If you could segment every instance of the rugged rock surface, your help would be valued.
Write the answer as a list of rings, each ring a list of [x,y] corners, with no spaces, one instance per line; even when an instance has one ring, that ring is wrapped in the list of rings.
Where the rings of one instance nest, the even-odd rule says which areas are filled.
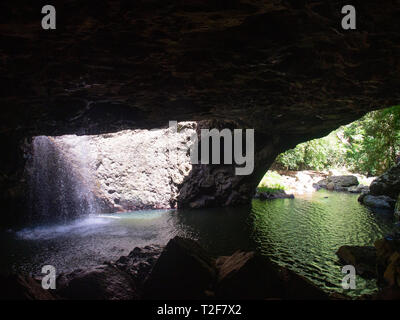
[[[216,274],[215,262],[201,246],[195,241],[180,237],[176,237],[170,240],[157,261],[144,285],[144,293],[143,297],[146,299],[203,299],[208,297],[213,287]]]
[[[196,205],[217,205],[248,201],[252,196],[242,196],[247,192],[251,193],[278,153],[303,141],[322,136],[341,125],[357,119],[370,110],[398,104],[400,80],[399,65],[399,7],[397,1],[386,0],[378,2],[373,0],[356,1],[358,19],[357,30],[343,30],[340,25],[342,1],[303,1],[297,6],[294,1],[255,1],[250,0],[216,1],[112,0],[100,4],[96,1],[56,0],[51,3],[57,8],[57,30],[42,30],[39,4],[17,0],[12,2],[2,2],[0,6],[1,21],[0,34],[2,42],[0,72],[1,111],[0,138],[5,153],[0,160],[0,187],[1,201],[9,220],[18,220],[25,193],[22,173],[24,164],[22,148],[26,140],[38,135],[83,134],[109,133],[127,129],[166,127],[168,121],[233,120],[242,128],[254,128],[256,135],[255,169],[252,176],[238,179],[235,192],[226,192],[213,201],[208,194],[191,195]],[[213,171],[201,168],[194,178]],[[238,192],[243,185],[244,193]]]
[[[356,186],[360,185],[359,184],[357,177],[352,175],[345,175],[341,176],[332,176],[322,180],[317,183],[317,187],[322,188],[324,188],[328,190],[343,191],[349,191],[349,188]],[[353,190],[355,189],[350,189]]]
[[[377,276],[376,266],[377,262],[377,257],[376,248],[373,246],[349,246],[345,245],[340,247],[336,253],[342,263],[346,265],[353,265],[356,269],[357,274],[363,277],[368,278],[376,278]]]
[[[400,193],[400,162],[394,166],[386,172],[373,181],[370,186],[370,193],[377,196],[380,195],[385,195],[393,199],[397,199]]]
[[[381,208],[391,210],[393,210],[395,205],[395,200],[387,196],[382,195],[378,196],[374,196],[369,194],[363,194],[359,197],[359,201],[366,205],[367,206],[373,208]]]
[[[369,193],[360,195],[359,201],[370,207],[377,208],[383,208],[393,210],[395,210],[396,200],[400,195],[400,162],[386,172],[374,180],[371,184]]]
[[[147,246],[143,248],[136,247],[126,256],[121,256],[114,264],[117,268],[127,273],[132,277],[137,288],[142,291],[144,282],[155,264],[162,251],[162,248],[158,246]]]
[[[60,212],[67,202],[70,210],[78,206],[82,211],[82,204],[72,205],[76,199],[86,192],[91,194],[93,199],[85,197],[86,202],[94,202],[93,211],[111,212],[127,210],[168,208],[175,207],[179,189],[192,168],[188,149],[190,145],[189,141],[191,136],[196,134],[196,123],[179,123],[179,132],[175,132],[171,129],[147,130],[127,130],[108,134],[85,136],[68,135],[59,137],[37,137],[33,142],[33,151],[32,160],[28,162],[27,167],[29,171],[28,177],[33,180],[32,187],[38,189],[37,196],[31,202],[38,203],[54,199],[62,199],[65,203],[54,204],[52,210]],[[45,209],[43,205],[38,209],[43,213]],[[65,185],[70,186],[66,191]],[[43,159],[50,159],[46,163]],[[60,190],[59,184],[63,186]]]
[[[129,275],[110,264],[106,265],[102,265],[84,270],[80,269],[68,274],[61,274],[57,279],[57,294],[66,299],[79,300],[130,300],[137,299],[138,295],[135,284]]]
[[[293,199],[295,195],[291,194],[287,194],[284,190],[279,190],[277,191],[272,193],[266,192],[257,192],[255,196],[255,198],[262,200],[266,200],[283,199],[287,198],[289,199]]]
[[[25,276],[20,274],[15,274],[17,275],[1,276],[0,277],[1,284],[0,289],[0,300],[54,300],[58,298],[54,293],[53,290],[46,290],[42,288],[41,284],[29,276]]]

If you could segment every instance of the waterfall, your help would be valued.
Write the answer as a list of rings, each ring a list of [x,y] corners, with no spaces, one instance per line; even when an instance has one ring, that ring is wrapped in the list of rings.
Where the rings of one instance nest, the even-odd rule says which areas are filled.
[[[93,191],[95,184],[90,172],[90,144],[84,137],[80,137],[72,136],[53,137],[41,136],[34,137],[32,143],[32,156],[28,165],[28,170],[30,189],[31,217],[33,221],[45,222],[54,221],[63,221],[80,216],[98,212],[98,205]]]

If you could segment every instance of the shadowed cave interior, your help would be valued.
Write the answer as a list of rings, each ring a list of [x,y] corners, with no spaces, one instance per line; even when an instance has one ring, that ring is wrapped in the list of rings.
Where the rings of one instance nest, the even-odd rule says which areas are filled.
[[[193,299],[231,298],[236,299],[313,299],[382,298],[380,289],[387,287],[383,273],[391,262],[387,256],[376,262],[383,271],[359,279],[357,290],[347,291],[341,287],[341,264],[335,252],[342,246],[369,246],[367,257],[376,254],[370,246],[394,231],[393,212],[399,189],[397,167],[379,177],[361,202],[347,188],[356,186],[323,175],[324,181],[313,194],[271,200],[256,188],[278,155],[300,143],[323,137],[339,127],[361,118],[371,111],[399,105],[400,70],[399,57],[399,1],[353,1],[359,17],[357,30],[342,30],[340,24],[342,1],[199,1],[131,1],[115,0],[103,2],[66,0],[52,1],[57,10],[57,30],[44,33],[40,26],[36,1],[17,1],[0,4],[2,49],[0,70],[1,140],[5,152],[0,159],[0,186],[3,209],[1,244],[4,255],[0,270],[3,274],[19,273],[6,283],[33,290],[37,299]],[[254,172],[249,175],[235,175],[234,165],[191,164],[188,151],[189,135],[198,133],[202,128],[254,129]],[[57,292],[42,291],[39,284],[40,270],[43,264],[53,264],[59,272]],[[376,214],[366,204],[373,197],[385,195],[390,213]],[[353,252],[340,258],[354,256],[357,272],[368,274],[368,266]],[[386,247],[391,254],[398,251],[397,242],[388,242],[375,249]],[[393,279],[388,296],[398,297],[398,281]],[[177,120],[178,133],[172,132],[167,123]],[[186,292],[185,281],[197,279]],[[86,292],[80,286],[100,289]]]

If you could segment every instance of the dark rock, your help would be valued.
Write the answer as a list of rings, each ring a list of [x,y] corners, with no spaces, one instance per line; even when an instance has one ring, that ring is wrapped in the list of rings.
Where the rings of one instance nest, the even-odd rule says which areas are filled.
[[[279,266],[272,262],[267,258],[252,252],[237,252],[219,262],[219,269],[216,293],[217,298],[224,299],[322,299],[328,299],[328,295],[314,285],[308,280],[285,268]]]
[[[386,172],[377,178],[371,183],[370,188],[370,193],[375,196],[384,195],[396,200],[400,193],[400,162],[394,166]]]
[[[216,276],[216,272],[215,261],[209,257],[208,253],[196,242],[192,240],[183,238],[177,236],[168,242],[152,270],[144,285],[144,299],[203,299],[208,297],[208,293],[213,287]]]
[[[138,296],[135,285],[131,277],[126,273],[111,265],[102,265],[84,270],[79,269],[67,274],[61,274],[57,279],[57,292],[62,298],[77,300],[133,300],[138,298]]]
[[[395,200],[385,195],[375,196],[368,194],[366,194],[361,198],[363,203],[364,204],[369,207],[374,208],[380,208],[389,209],[393,210],[395,205]]]
[[[377,259],[376,248],[372,246],[349,246],[345,245],[340,247],[336,253],[342,263],[345,264],[353,265],[356,269],[357,274],[365,278],[373,278],[377,277],[376,267]]]
[[[133,278],[136,285],[139,290],[141,290],[144,282],[157,260],[161,253],[162,249],[160,246],[146,246],[143,248],[136,247],[126,256],[122,256],[115,262],[115,266],[119,269],[129,274]]]
[[[294,199],[294,195],[292,194],[288,194],[283,190],[275,192],[272,193],[268,192],[257,192],[255,196],[255,198],[257,198],[261,200],[266,200],[283,199],[287,198],[290,199]]]
[[[345,33],[340,27],[339,2],[329,5],[321,1],[295,7],[283,1],[183,1],[134,1],[110,0],[98,11],[92,0],[81,4],[76,0],[68,0],[62,10],[65,23],[58,24],[56,32],[42,30],[34,6],[19,0],[1,2],[1,21],[2,61],[0,65],[1,143],[5,151],[0,160],[0,170],[7,178],[0,186],[1,203],[6,205],[5,213],[14,221],[23,212],[19,207],[23,199],[10,195],[9,191],[21,185],[24,163],[21,148],[22,141],[38,135],[93,134],[116,132],[123,129],[162,128],[170,121],[230,119],[237,122],[241,128],[254,128],[256,137],[254,173],[248,177],[231,177],[232,183],[226,190],[226,184],[206,185],[208,193],[217,188],[218,197],[204,205],[212,206],[250,202],[254,189],[277,155],[301,142],[323,136],[342,125],[359,118],[369,111],[398,104],[400,98],[397,50],[400,24],[398,3],[390,0],[363,0],[362,5],[362,23],[358,29]],[[201,186],[188,188],[189,204],[206,192]],[[241,186],[246,186],[249,192],[239,192]],[[194,186],[198,181],[193,174]]]
[[[43,289],[40,283],[31,277],[18,274],[6,276],[0,276],[0,300],[53,300],[57,298],[52,289],[47,290]]]
[[[341,176],[332,176],[322,180],[317,183],[317,184],[320,188],[324,188],[333,191],[333,190],[338,191],[348,191],[348,187],[358,186],[359,184],[357,177],[352,175],[345,175]]]
[[[352,186],[347,188],[347,191],[351,193],[368,193],[369,191],[369,187],[367,186],[361,185],[357,185],[359,186]]]

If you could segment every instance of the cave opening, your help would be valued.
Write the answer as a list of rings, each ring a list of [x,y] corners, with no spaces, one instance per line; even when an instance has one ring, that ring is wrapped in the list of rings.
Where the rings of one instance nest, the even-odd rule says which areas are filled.
[[[254,240],[258,248],[265,254],[281,265],[303,275],[323,288],[340,292],[340,267],[345,261],[349,264],[356,263],[353,259],[358,248],[362,248],[366,266],[358,267],[357,289],[346,293],[357,297],[363,294],[369,294],[377,290],[376,277],[373,264],[374,244],[377,239],[396,239],[399,225],[397,221],[395,205],[399,189],[397,174],[400,163],[400,105],[390,108],[374,111],[349,124],[339,127],[324,137],[303,142],[277,156],[274,162],[259,182],[255,197],[252,202],[252,216],[254,228]],[[352,258],[349,258],[347,247],[351,252]]]

